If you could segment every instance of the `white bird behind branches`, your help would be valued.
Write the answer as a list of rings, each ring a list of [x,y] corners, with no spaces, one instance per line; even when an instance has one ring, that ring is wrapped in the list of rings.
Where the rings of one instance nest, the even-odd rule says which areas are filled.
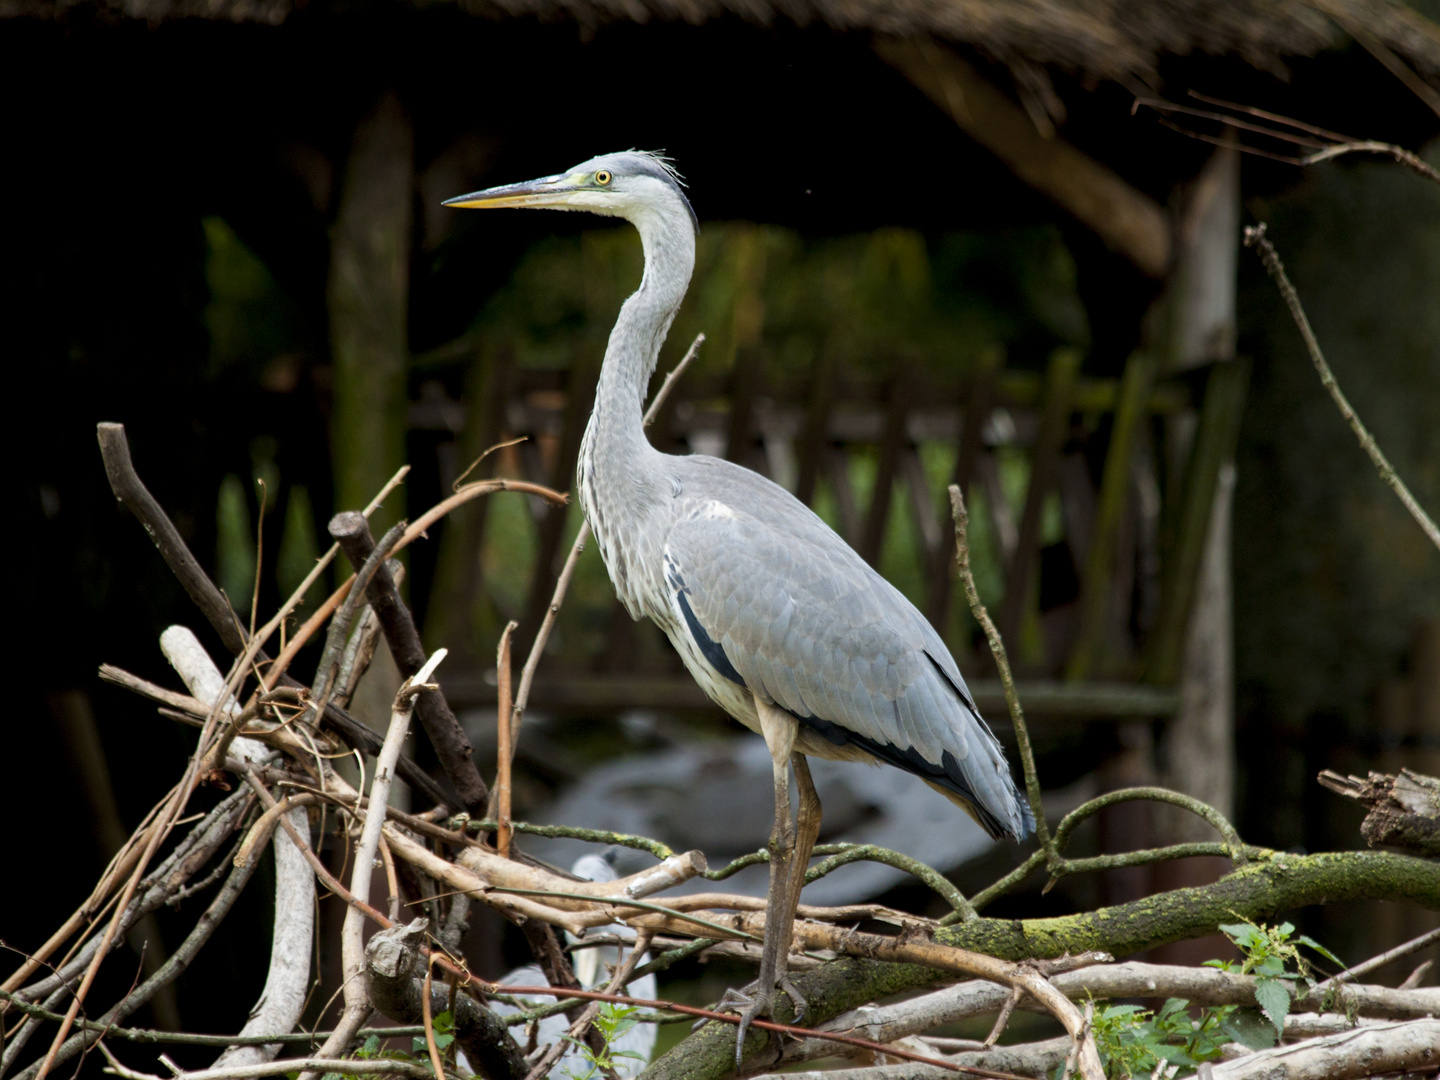
[[[648,1064],[656,1042],[657,1028],[654,1024],[640,1022],[609,1045],[616,1074],[623,1080],[637,1075]],[[581,986],[586,989],[603,989],[622,959],[621,946],[611,944],[577,950],[572,953],[574,969]],[[572,872],[576,877],[597,882],[614,881],[619,876],[610,859],[602,854],[587,854],[573,863]],[[579,1049],[571,1044],[547,1075],[554,1080],[567,1080],[586,1077],[591,1070]],[[537,1025],[536,1046],[542,1048],[565,1036],[570,1023],[563,1014],[555,1014],[541,1020]],[[502,986],[543,985],[548,981],[542,971],[534,964],[509,971],[500,981]],[[635,997],[653,999],[657,993],[656,976],[649,974],[635,980],[622,992]],[[596,936],[617,936],[633,942],[635,931],[623,924],[615,923],[592,930]],[[492,1003],[493,1010],[502,1016],[517,1013],[518,1009],[497,1001]],[[518,997],[533,1007],[550,1004],[554,997]],[[524,1046],[528,1041],[528,1035],[517,1029],[515,1036]],[[647,952],[636,964],[641,966],[651,958]],[[572,943],[581,940],[567,934],[567,940]]]

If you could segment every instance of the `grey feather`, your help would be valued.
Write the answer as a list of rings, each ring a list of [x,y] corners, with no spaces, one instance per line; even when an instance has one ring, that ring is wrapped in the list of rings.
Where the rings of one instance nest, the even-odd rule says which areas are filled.
[[[672,165],[656,156],[631,151],[590,159],[563,174],[454,200],[479,207],[489,197],[625,217],[636,226],[645,250],[645,271],[638,290],[624,303],[611,334],[577,468],[577,492],[618,595],[633,618],[650,617],[664,630],[705,692],[740,722],[759,731],[756,701],[784,709],[797,720],[796,750],[824,757],[888,763],[915,773],[965,807],[992,834],[1023,838],[1031,829],[1030,810],[1017,793],[1000,745],[980,717],[952,656],[921,614],[802,503],[760,475],[714,458],[662,455],[645,438],[640,406],[663,342],[687,289],[695,258],[695,219]]]

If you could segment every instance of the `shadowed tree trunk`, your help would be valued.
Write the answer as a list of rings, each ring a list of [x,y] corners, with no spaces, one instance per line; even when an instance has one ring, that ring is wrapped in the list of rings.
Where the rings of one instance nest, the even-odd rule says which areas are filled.
[[[405,461],[408,284],[412,224],[413,140],[410,119],[394,92],[386,92],[357,126],[346,167],[336,221],[333,227],[327,297],[334,376],[334,408],[331,424],[336,509],[359,509]],[[383,529],[401,516],[395,499],[391,508],[380,510],[372,523]]]

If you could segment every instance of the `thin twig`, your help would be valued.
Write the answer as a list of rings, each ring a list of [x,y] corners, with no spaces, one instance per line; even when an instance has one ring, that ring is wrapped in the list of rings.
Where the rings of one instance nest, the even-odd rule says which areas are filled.
[[[737,1015],[667,1001],[557,986],[511,986],[488,982],[439,955],[436,964],[485,995],[527,995],[609,1002],[734,1024],[740,1023]],[[974,1075],[1007,1077],[1007,1074],[968,1069],[899,1049],[833,1032],[823,1032],[767,1020],[754,1020],[750,1026],[800,1038],[815,1037],[843,1043],[921,1063],[939,1065],[950,1070]],[[394,925],[385,915],[359,899],[330,874],[305,840],[282,814],[278,819],[314,869],[322,884],[353,909],[359,911],[382,927],[388,928]],[[259,787],[262,800],[270,806],[276,805],[273,799]],[[650,964],[636,971],[636,977],[647,972]],[[703,945],[698,941],[694,947],[697,952]]]
[[[421,995],[422,1011],[422,1023],[427,1050],[436,1078],[445,1077],[443,1064],[435,1037],[432,1014],[431,994],[435,956],[432,954],[427,963]]]
[[[1397,474],[1344,395],[1323,355],[1320,346],[1306,315],[1297,292],[1287,276],[1277,252],[1266,236],[1266,223],[1248,227],[1244,231],[1244,245],[1256,248],[1266,269],[1275,281],[1300,333],[1322,383],[1378,471],[1381,478],[1394,492],[1436,548],[1440,550],[1440,529],[1422,508]]]
[[[377,761],[370,794],[370,803],[356,848],[350,890],[352,896],[368,897],[374,860],[385,821],[392,777],[408,730],[417,694],[429,688],[428,679],[446,654],[446,649],[436,651],[417,674],[406,680],[395,697],[389,729]],[[321,1057],[332,1057],[344,1051],[371,1010],[363,981],[364,959],[362,931],[365,914],[353,906],[347,910],[341,933],[345,1007],[335,1030],[320,1050]],[[377,554],[383,550],[383,544],[375,549]]]
[[[300,1070],[337,1074],[391,1074],[419,1080],[435,1080],[434,1075],[423,1066],[390,1058],[362,1059],[319,1056],[274,1062],[269,1064],[190,1071],[179,1071],[166,1078],[128,1068],[115,1059],[102,1044],[102,1050],[110,1064],[109,1071],[127,1080],[258,1080],[265,1077],[280,1076]]]
[[[1033,814],[1037,840],[1040,846],[1052,860],[1058,856],[1050,839],[1041,797],[1041,790],[1029,736],[1003,642],[978,594],[970,564],[968,540],[968,516],[960,486],[951,484],[949,490],[956,540],[956,560],[963,586],[973,614],[986,636],[995,661],[1014,728],[1023,769],[1029,805]]]
[[[105,1034],[106,1039],[116,1039],[143,1044],[166,1044],[221,1048],[233,1046],[263,1046],[275,1043],[295,1044],[312,1043],[329,1035],[330,1031],[300,1032],[251,1036],[178,1032],[154,1029],[120,1027],[87,1020],[77,1020],[74,1027]],[[63,1018],[63,1014],[28,1003],[16,994],[0,991],[0,998],[21,1012],[41,1020],[55,1022]],[[356,1033],[358,1038],[367,1038],[373,1035],[381,1039],[423,1036],[424,1030],[422,1024],[376,1028],[363,1028]]]
[[[1254,107],[1210,97],[1191,91],[1189,96],[1232,111],[1227,113],[1201,109],[1153,98],[1137,98],[1134,107],[1148,107],[1161,114],[1160,123],[1186,136],[1220,147],[1301,167],[1308,167],[1349,154],[1358,153],[1386,156],[1419,175],[1434,182],[1440,182],[1440,172],[1417,154],[1398,145],[1376,140],[1356,139]],[[1247,131],[1279,142],[1310,149],[1308,154],[1282,154],[1244,143],[1227,131]],[[1228,134],[1218,136],[1190,129],[1168,119],[1166,114],[1178,114],[1223,124]],[[1260,118],[1296,131],[1286,131],[1240,119],[1236,113]]]
[[[518,624],[513,620],[508,622],[500,638],[497,654],[497,768],[494,797],[496,802],[495,816],[498,822],[496,842],[500,855],[509,859],[513,831],[510,827],[512,791],[513,738],[516,733],[512,726],[511,665],[511,639]]]
[[[423,694],[416,703],[416,717],[434,749],[446,776],[454,786],[464,808],[477,813],[489,799],[489,792],[474,762],[471,744],[441,690]],[[426,654],[411,612],[400,595],[397,584],[386,565],[381,563],[366,584],[366,595],[383,631],[392,656],[402,678],[412,676],[425,662]],[[373,560],[376,547],[365,518],[351,512],[341,512],[332,518],[328,529],[358,572]]]
[[[1440,941],[1440,928],[1437,928],[1347,969],[1315,986],[1314,992],[1323,993],[1334,986],[1350,982],[1359,977],[1397,960],[1424,949]]]

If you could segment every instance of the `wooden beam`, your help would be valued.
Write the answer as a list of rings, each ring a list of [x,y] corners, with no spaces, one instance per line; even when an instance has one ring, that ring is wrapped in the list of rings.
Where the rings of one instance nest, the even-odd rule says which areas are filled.
[[[1000,158],[1019,178],[1055,202],[1100,237],[1105,244],[1152,278],[1163,278],[1169,269],[1172,245],[1170,225],[1163,207],[1101,164],[1059,138],[1046,138],[1037,132],[1023,110],[987,81],[977,70],[946,47],[927,39],[879,36],[874,50],[954,120],[968,135]]]
[[[1045,500],[1053,486],[1060,455],[1069,433],[1074,387],[1081,361],[1080,355],[1075,349],[1064,348],[1054,351],[1047,370],[1045,396],[1036,442],[1031,457],[1031,474],[1015,549],[1006,572],[1006,585],[997,625],[1003,638],[1013,641],[1030,602],[1032,579],[1038,570],[1043,508]]]
[[[1117,607],[1112,585],[1115,574],[1115,543],[1131,488],[1135,435],[1143,414],[1143,401],[1148,396],[1153,365],[1145,354],[1136,351],[1127,362],[1103,472],[1097,510],[1082,578],[1080,630],[1066,669],[1066,678],[1079,681],[1090,677],[1097,665],[1104,667],[1104,646]]]
[[[688,674],[585,674],[543,668],[532,690],[532,707],[557,710],[619,711],[632,708],[695,710],[716,708]],[[1176,691],[1134,683],[1065,683],[1047,680],[1020,680],[1016,686],[1027,716],[1065,720],[1126,721],[1169,717],[1180,705]],[[493,672],[463,671],[446,675],[446,696],[455,708],[494,706]],[[1003,690],[997,679],[968,680],[976,704],[998,731],[1008,726]]]
[[[1244,360],[1214,364],[1208,381],[1199,424],[1179,498],[1177,526],[1165,553],[1160,609],[1149,643],[1146,679],[1157,685],[1173,685],[1179,680],[1193,603],[1210,534],[1210,519],[1223,469],[1232,462],[1248,383],[1249,365]]]

